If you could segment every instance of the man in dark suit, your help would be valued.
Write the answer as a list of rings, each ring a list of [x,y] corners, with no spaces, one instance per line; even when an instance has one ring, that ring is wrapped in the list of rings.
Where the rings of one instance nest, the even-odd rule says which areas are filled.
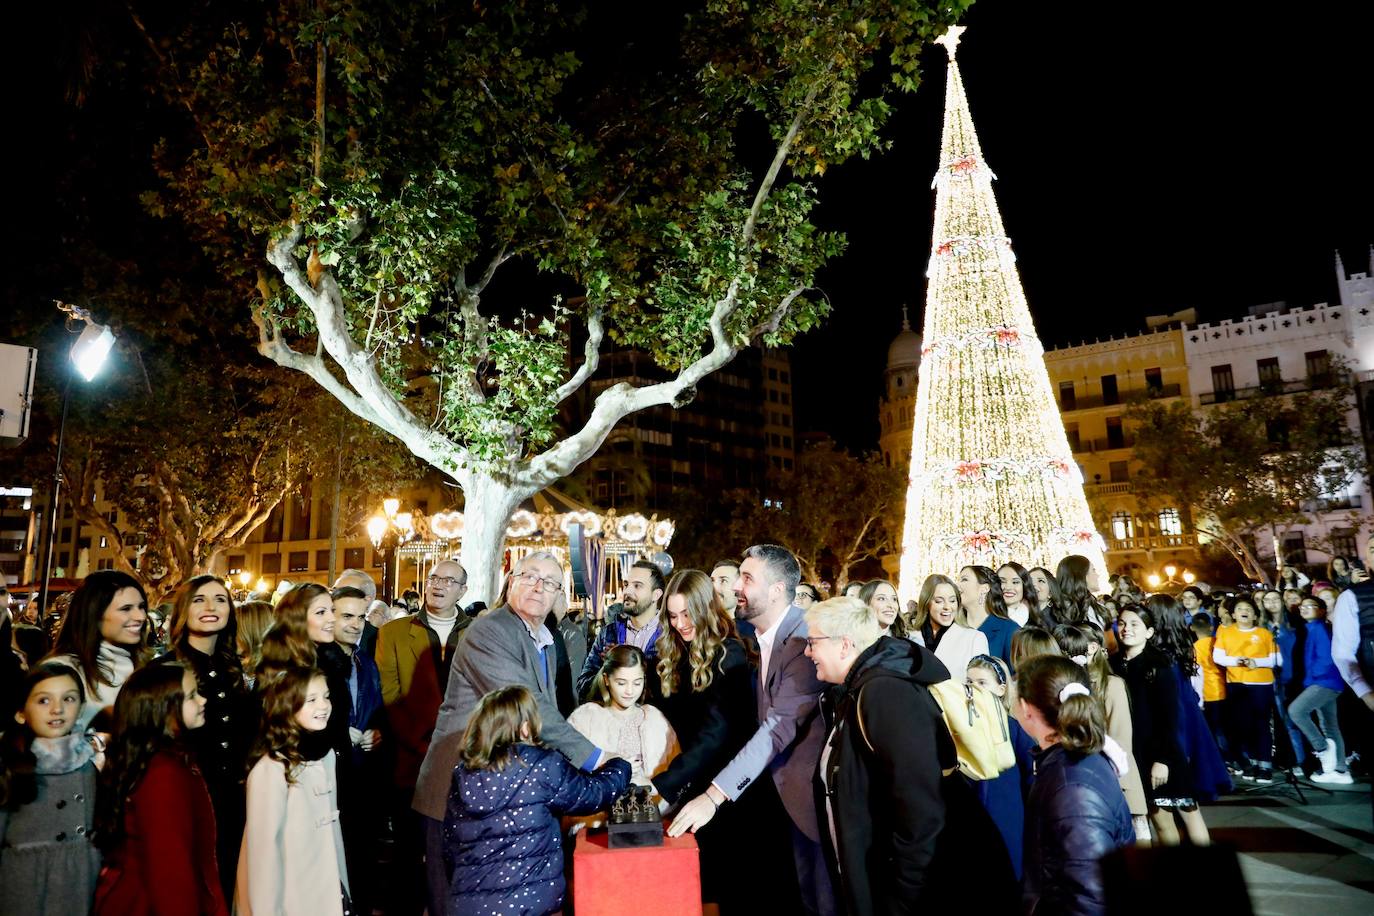
[[[422,870],[424,851],[423,825],[411,809],[417,777],[434,733],[436,719],[449,678],[451,662],[472,620],[460,612],[459,601],[466,590],[467,573],[454,559],[437,562],[427,580],[423,608],[415,614],[394,620],[381,627],[376,652],[383,701],[394,746],[393,800],[395,878],[392,883],[399,893],[407,895],[398,908],[402,912],[417,913],[424,908]]]
[[[575,765],[590,771],[601,764],[607,756],[566,722],[557,707],[557,658],[553,637],[545,623],[556,596],[563,591],[563,570],[557,558],[546,550],[527,554],[512,573],[505,605],[485,613],[472,622],[454,655],[444,697],[429,747],[419,773],[413,807],[425,820],[429,913],[449,912],[448,890],[449,876],[442,862],[442,828],[453,771],[460,758],[462,736],[471,714],[484,694],[500,688],[519,685],[531,690],[537,704],[542,724],[540,742],[563,753]]]
[[[735,801],[765,773],[785,812],[782,835],[791,834],[796,886],[804,912],[828,916],[838,911],[824,856],[813,787],[825,734],[818,700],[825,686],[818,680],[814,664],[805,655],[807,630],[802,611],[792,603],[801,574],[796,558],[786,549],[775,545],[756,545],[747,550],[734,586],[737,618],[754,624],[761,658],[755,681],[759,729],[701,795],[686,803],[670,825],[669,834],[674,837],[706,825],[721,805]],[[773,835],[770,823],[759,822],[759,836]],[[789,881],[794,877],[773,871],[768,878]]]

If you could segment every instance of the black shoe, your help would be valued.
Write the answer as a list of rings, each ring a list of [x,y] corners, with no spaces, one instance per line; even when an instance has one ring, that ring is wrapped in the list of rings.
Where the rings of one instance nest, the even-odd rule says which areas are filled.
[[[1257,766],[1252,768],[1249,778],[1257,783],[1268,784],[1273,782],[1272,770]]]

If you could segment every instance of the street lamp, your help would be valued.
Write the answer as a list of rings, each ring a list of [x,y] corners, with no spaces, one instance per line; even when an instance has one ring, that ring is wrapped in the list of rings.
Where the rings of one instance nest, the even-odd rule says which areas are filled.
[[[383,514],[373,516],[366,525],[369,538],[375,549],[382,553],[383,577],[380,598],[390,604],[395,581],[399,576],[399,569],[393,574],[393,557],[398,548],[413,539],[416,534],[412,514],[408,512],[400,512],[400,499],[388,498],[383,501]]]
[[[1168,563],[1163,566],[1161,571],[1163,575],[1156,573],[1149,574],[1146,578],[1146,582],[1152,590],[1165,591],[1172,589],[1178,591],[1196,581],[1196,576],[1191,570],[1181,569],[1174,563]]]
[[[114,335],[108,327],[94,322],[88,309],[60,302],[55,303],[58,309],[67,315],[67,331],[75,332],[74,321],[84,321],[85,325],[69,353],[74,368],[88,382],[92,381],[101,370],[115,341]],[[61,464],[72,377],[69,371],[63,386],[63,396],[51,497],[48,509],[38,605],[40,615],[46,611],[49,595],[57,516],[63,477]]]

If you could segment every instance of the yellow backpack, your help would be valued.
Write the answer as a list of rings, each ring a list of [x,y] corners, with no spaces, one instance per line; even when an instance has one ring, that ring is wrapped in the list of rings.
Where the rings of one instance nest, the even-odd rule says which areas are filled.
[[[927,687],[941,709],[945,723],[956,747],[959,771],[973,780],[991,780],[1015,765],[1015,755],[1008,728],[1006,710],[1000,698],[983,688],[950,679]]]

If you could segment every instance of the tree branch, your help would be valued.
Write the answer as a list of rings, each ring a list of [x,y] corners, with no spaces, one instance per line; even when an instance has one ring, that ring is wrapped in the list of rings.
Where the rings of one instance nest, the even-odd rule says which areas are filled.
[[[291,252],[302,238],[302,226],[293,223],[289,234],[268,244],[267,256],[290,288],[312,312],[319,337],[330,356],[341,367],[352,391],[337,381],[320,360],[306,356],[285,345],[274,327],[261,322],[261,308],[254,322],[259,322],[260,336],[259,350],[278,364],[304,372],[326,388],[352,412],[403,441],[416,456],[461,480],[468,457],[467,451],[421,421],[398,401],[379,376],[372,356],[357,345],[348,332],[341,293],[330,270],[326,269],[320,278],[318,291],[309,281]]]
[[[600,348],[604,335],[603,313],[601,307],[594,307],[587,317],[587,327],[588,335],[584,348],[584,361],[575,374],[556,390],[554,397],[554,405],[560,404],[578,390],[599,368]]]

